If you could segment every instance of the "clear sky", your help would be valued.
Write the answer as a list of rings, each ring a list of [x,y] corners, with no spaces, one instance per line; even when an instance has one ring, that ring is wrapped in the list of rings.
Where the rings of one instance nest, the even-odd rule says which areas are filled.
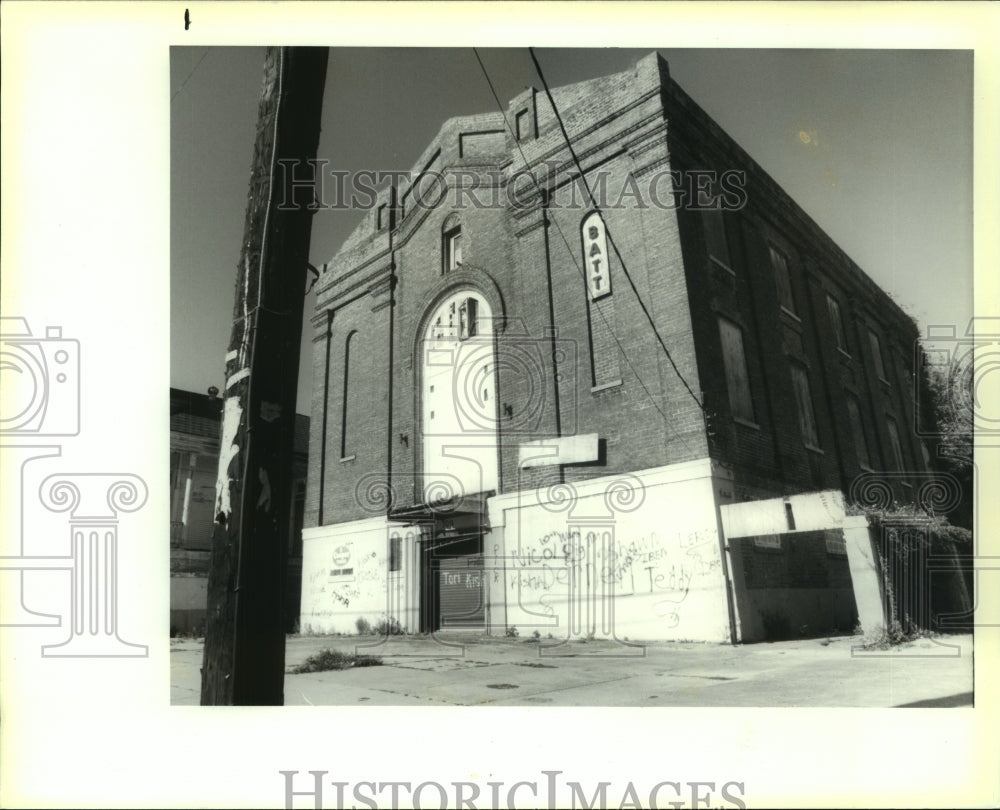
[[[972,314],[972,149],[973,63],[971,50],[664,50],[673,77],[802,207],[884,289],[925,329],[928,324],[957,324],[962,330]],[[171,386],[197,391],[223,385],[223,360],[228,343],[264,54],[263,48],[171,48]],[[447,117],[497,110],[472,49],[336,48],[330,52],[319,156],[342,170],[409,170]],[[537,55],[551,87],[628,69],[650,50],[537,49]],[[484,49],[479,52],[504,104],[528,85],[541,87],[526,49]],[[360,211],[322,209],[313,219],[311,261],[316,267],[330,259],[364,214]],[[305,352],[300,363],[299,412],[308,412],[311,361]],[[309,295],[304,305],[307,320],[314,304]]]

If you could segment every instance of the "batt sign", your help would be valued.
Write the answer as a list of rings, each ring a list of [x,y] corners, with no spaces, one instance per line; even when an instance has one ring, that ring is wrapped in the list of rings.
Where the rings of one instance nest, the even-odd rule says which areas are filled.
[[[599,212],[594,211],[584,221],[582,227],[583,257],[589,292],[592,301],[609,294],[611,290],[608,255],[604,223]]]

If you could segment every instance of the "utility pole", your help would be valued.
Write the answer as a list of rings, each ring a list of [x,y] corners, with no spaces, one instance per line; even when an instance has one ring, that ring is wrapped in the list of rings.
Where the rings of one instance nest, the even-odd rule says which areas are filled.
[[[328,48],[267,48],[240,261],[236,281],[232,332],[225,365],[226,377],[216,499],[216,521],[209,579],[201,705],[283,705],[285,631],[283,616],[292,473],[295,410],[304,296],[315,194],[311,180],[317,152]]]

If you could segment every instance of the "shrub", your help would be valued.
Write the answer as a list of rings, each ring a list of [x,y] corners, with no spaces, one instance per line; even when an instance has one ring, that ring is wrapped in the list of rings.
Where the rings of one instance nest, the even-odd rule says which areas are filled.
[[[357,631],[359,635],[368,635],[371,633],[372,629],[370,622],[364,617],[358,617],[355,623]]]
[[[377,666],[382,664],[381,657],[348,653],[338,650],[325,649],[310,656],[301,664],[292,669],[293,673],[298,674],[347,669],[353,667]]]
[[[515,625],[508,625],[505,632],[506,637],[511,638],[515,638],[519,636],[519,632]]]
[[[376,635],[384,636],[391,635],[398,635],[404,632],[398,620],[394,617],[382,617],[373,628]]]

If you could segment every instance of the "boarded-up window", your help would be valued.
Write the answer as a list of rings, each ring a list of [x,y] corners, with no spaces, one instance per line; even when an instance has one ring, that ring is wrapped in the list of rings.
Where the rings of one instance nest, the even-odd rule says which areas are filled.
[[[738,418],[754,422],[754,413],[742,337],[742,330],[734,323],[724,318],[719,318],[719,327],[727,387],[732,415]]]
[[[796,401],[800,428],[803,440],[806,445],[813,448],[819,448],[819,441],[807,370],[794,362],[791,366],[791,374]]]
[[[826,550],[829,554],[841,556],[847,556],[847,551],[846,542],[842,531],[838,530],[824,530],[824,535]]]
[[[779,250],[771,245],[770,250],[771,263],[774,273],[779,303],[783,308],[792,313],[795,311],[787,259]]]
[[[827,303],[829,316],[836,346],[843,351],[847,351],[846,337],[839,302],[833,297],[827,294]]]
[[[878,376],[881,380],[887,381],[884,362],[880,342],[878,337],[873,331],[869,330],[870,345],[876,372]]]
[[[903,470],[905,465],[896,421],[891,417],[887,417],[887,430],[892,451],[897,470]]]
[[[859,405],[856,397],[851,394],[846,394],[846,406],[857,458],[860,465],[867,468],[871,467],[870,457]]]
[[[726,232],[724,214],[717,210],[710,210],[702,213],[702,220],[705,234],[706,244],[709,256],[727,268],[731,270],[731,257]]]

